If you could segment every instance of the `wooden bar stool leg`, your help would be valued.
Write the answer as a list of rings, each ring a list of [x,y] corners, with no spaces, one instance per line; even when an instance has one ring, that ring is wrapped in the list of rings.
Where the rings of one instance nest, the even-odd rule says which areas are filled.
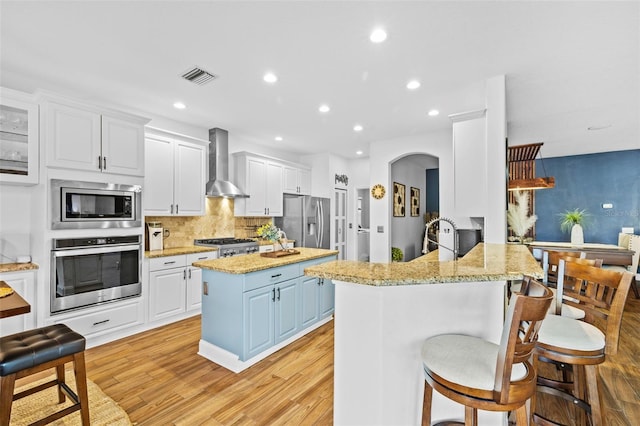
[[[583,366],[574,366],[573,368],[574,396],[578,399],[585,401],[587,401],[586,394],[586,385],[585,370]],[[586,412],[579,407],[574,405],[574,409],[576,424],[586,424]]]
[[[478,426],[477,411],[474,407],[465,406],[465,426]]]
[[[13,397],[15,382],[16,374],[11,374],[9,375],[0,377],[0,426],[9,426]]]
[[[80,352],[75,354],[74,355],[74,373],[76,381],[77,394],[79,399],[82,424],[86,426],[90,425],[88,393],[86,374],[84,352]]]
[[[428,385],[425,380],[423,403],[422,419],[421,426],[431,426],[431,416],[432,396],[433,390],[429,384]]]
[[[591,418],[593,426],[601,426],[606,424],[603,418],[601,394],[599,390],[598,370],[597,365],[587,365],[585,368],[586,384],[588,395],[589,403],[591,407]]]
[[[60,385],[61,383],[65,383],[66,378],[65,375],[65,371],[64,364],[60,364],[56,366],[57,389],[58,397],[58,403],[62,403],[66,401],[66,396],[62,389]]]

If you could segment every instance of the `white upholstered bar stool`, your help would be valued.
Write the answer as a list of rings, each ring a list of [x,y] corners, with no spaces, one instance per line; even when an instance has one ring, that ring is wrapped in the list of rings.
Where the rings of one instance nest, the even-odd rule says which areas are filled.
[[[535,392],[536,386],[536,372],[529,361],[534,348],[541,322],[545,317],[553,296],[551,292],[546,286],[527,276],[522,283],[522,293],[513,293],[506,314],[500,345],[473,336],[450,334],[438,335],[424,341],[421,352],[425,379],[422,425],[431,425],[431,409],[433,389],[452,400],[465,405],[465,425],[477,425],[477,410],[500,411],[516,411],[516,421],[518,426],[529,424],[526,403]]]
[[[580,282],[580,291],[571,295],[577,302],[567,298],[564,302],[585,311],[584,321],[557,315],[548,315],[541,326],[533,358],[535,368],[542,361],[571,366],[573,370],[573,383],[568,383],[538,376],[538,391],[561,397],[590,415],[592,426],[606,425],[602,411],[597,366],[605,361],[605,354],[613,355],[617,352],[622,315],[633,274],[629,272],[618,272],[561,260],[558,276],[570,277]],[[533,416],[537,423],[545,425],[558,424],[536,412]],[[535,412],[535,394],[531,401],[532,412]],[[578,410],[575,415],[580,420],[582,412]]]

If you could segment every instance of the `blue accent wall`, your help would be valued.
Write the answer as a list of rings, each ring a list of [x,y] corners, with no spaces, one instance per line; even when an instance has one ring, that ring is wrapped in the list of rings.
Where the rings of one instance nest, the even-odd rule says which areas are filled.
[[[536,172],[539,177],[548,176],[555,177],[555,188],[535,191],[535,208],[538,218],[536,225],[536,241],[570,241],[570,234],[561,232],[559,213],[575,209],[586,209],[590,216],[587,225],[584,229],[584,239],[586,243],[598,243],[617,244],[617,237],[622,227],[634,227],[634,234],[640,234],[640,150],[621,151],[544,159],[544,168],[538,159],[536,163]],[[605,209],[601,206],[605,203],[613,203],[613,209]]]
[[[439,169],[426,169],[426,212],[439,211]]]

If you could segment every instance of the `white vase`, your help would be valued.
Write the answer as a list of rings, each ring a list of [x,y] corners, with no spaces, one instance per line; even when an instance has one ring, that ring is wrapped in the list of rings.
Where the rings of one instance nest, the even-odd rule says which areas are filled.
[[[574,245],[583,245],[584,243],[584,238],[583,229],[581,225],[579,224],[574,224],[571,230],[571,244]]]

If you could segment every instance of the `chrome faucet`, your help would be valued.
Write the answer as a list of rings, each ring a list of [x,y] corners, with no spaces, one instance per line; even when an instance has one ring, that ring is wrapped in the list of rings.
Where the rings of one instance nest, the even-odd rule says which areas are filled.
[[[430,242],[435,244],[439,247],[446,249],[453,252],[454,260],[457,260],[458,256],[458,235],[457,228],[454,222],[450,219],[443,217],[433,219],[426,224],[425,235],[422,253],[425,254],[429,252],[428,247],[428,243]],[[454,237],[453,248],[450,248],[443,245],[440,242],[429,239],[429,229],[434,223],[442,221],[449,223],[453,229]]]

